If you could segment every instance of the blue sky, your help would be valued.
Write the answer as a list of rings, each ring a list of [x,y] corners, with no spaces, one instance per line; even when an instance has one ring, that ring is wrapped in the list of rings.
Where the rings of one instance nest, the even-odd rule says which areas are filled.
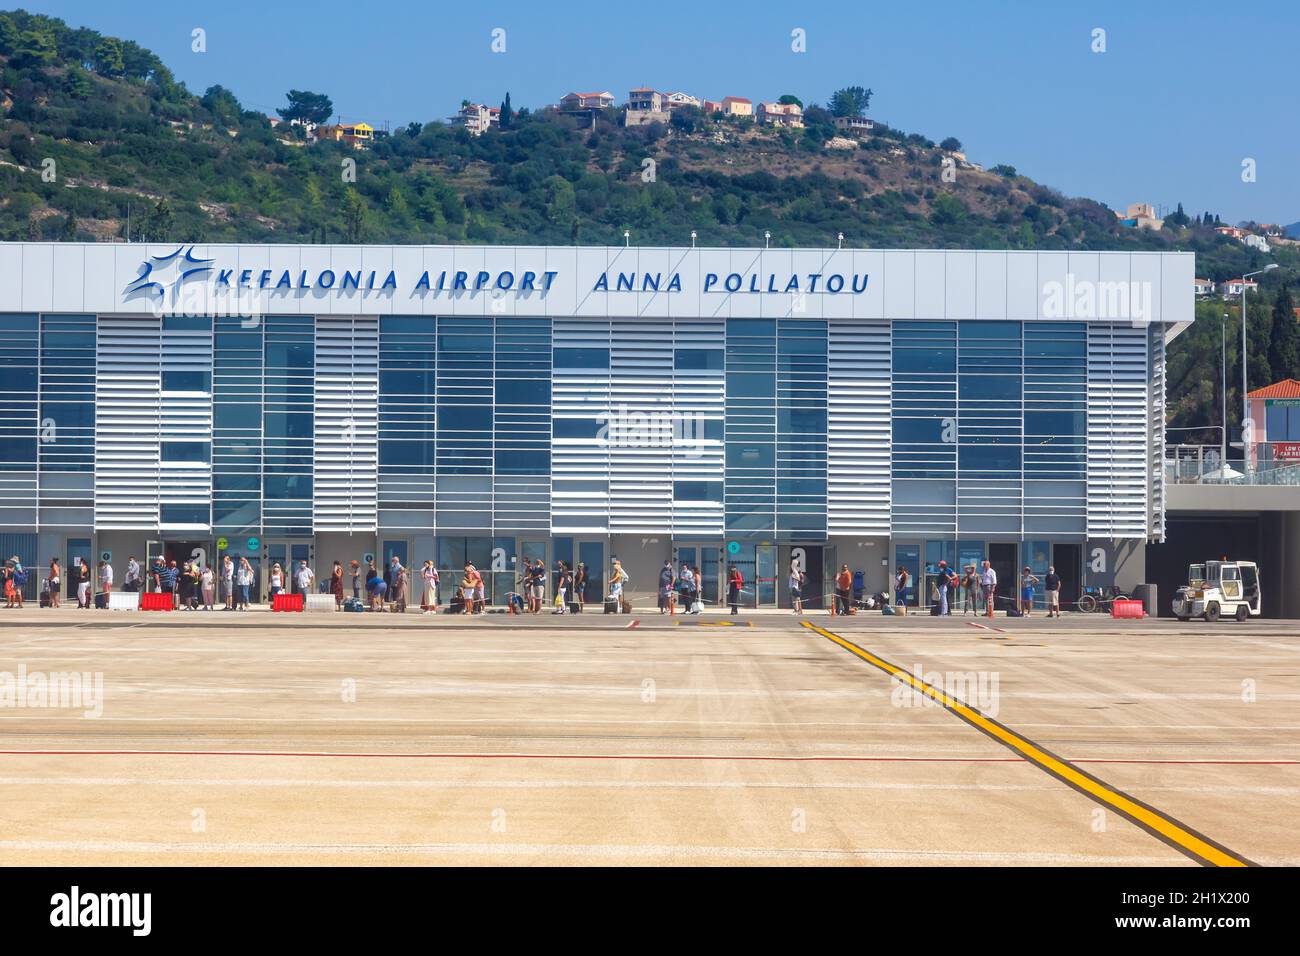
[[[1009,0],[977,4],[952,0],[707,3],[658,0],[648,3],[474,3],[224,0],[198,11],[185,5],[72,0],[24,6],[141,43],[159,54],[195,93],[218,82],[232,89],[246,106],[272,112],[290,87],[326,92],[344,119],[396,124],[448,117],[464,98],[498,104],[508,89],[515,107],[551,104],[568,90],[610,90],[622,101],[628,89],[643,85],[715,98],[730,94],[758,100],[792,92],[806,102],[825,102],[834,88],[857,83],[875,90],[869,115],[936,140],[956,135],[976,163],[1008,163],[1039,181],[1119,208],[1137,200],[1218,213],[1226,222],[1242,219],[1288,223],[1300,220],[1300,90],[1293,68],[1300,45],[1300,4],[1293,0],[1073,2]],[[191,30],[206,29],[207,53],[191,52]],[[491,31],[505,29],[506,53],[491,53]],[[806,31],[807,52],[791,52],[791,30]],[[1256,182],[1241,181],[1244,158],[1256,160]],[[1093,29],[1105,29],[1105,53],[1091,51]]]

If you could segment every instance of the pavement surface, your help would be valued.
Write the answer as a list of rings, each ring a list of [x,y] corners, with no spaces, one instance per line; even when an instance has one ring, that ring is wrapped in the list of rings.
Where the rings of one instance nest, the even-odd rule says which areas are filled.
[[[541,617],[80,611],[0,610],[0,864],[226,864],[1169,865],[1300,865],[1300,622],[1117,621],[1099,614],[1011,620],[781,613]]]

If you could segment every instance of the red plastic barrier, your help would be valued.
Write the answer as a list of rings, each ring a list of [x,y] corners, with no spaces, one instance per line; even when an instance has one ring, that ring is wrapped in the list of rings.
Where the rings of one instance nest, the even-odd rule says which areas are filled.
[[[304,595],[300,593],[295,594],[277,593],[273,598],[271,610],[275,612],[302,612],[304,608]]]
[[[142,592],[140,596],[140,611],[169,611],[174,610],[173,594],[169,592]]]
[[[1131,618],[1140,619],[1145,617],[1144,603],[1139,600],[1117,600],[1113,601],[1111,613],[1113,618]]]

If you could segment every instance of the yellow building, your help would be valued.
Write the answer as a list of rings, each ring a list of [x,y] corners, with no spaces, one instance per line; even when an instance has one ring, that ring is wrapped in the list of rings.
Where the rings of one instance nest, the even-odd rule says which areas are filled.
[[[332,139],[336,141],[345,142],[357,149],[367,148],[374,141],[375,131],[373,127],[364,123],[317,127],[317,139]]]

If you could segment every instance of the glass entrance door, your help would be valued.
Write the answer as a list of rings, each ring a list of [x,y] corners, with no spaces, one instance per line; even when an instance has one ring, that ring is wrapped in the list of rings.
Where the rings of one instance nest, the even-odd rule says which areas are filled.
[[[255,574],[255,586],[251,593],[261,593],[265,600],[269,600],[270,571],[277,562],[280,566],[284,576],[282,587],[286,593],[298,593],[297,571],[304,560],[317,576],[317,585],[321,580],[321,571],[312,566],[313,549],[311,542],[286,539],[270,539],[264,542],[260,552],[250,551],[247,555]],[[325,569],[324,579],[327,583],[329,576],[329,569]],[[232,555],[238,565],[238,555]]]
[[[894,545],[894,566],[890,569],[891,591],[891,602],[893,598],[892,593],[894,591],[897,572],[900,566],[908,572],[908,585],[906,590],[905,599],[907,606],[916,606],[918,595],[921,550],[919,543],[899,543]]]
[[[605,595],[605,542],[601,540],[578,540],[576,544],[576,561],[583,565],[587,575],[587,581],[583,595],[584,601],[588,603],[594,602],[599,606]]]
[[[724,562],[731,557],[721,545],[714,543],[709,544],[678,544],[673,547],[674,572],[679,575],[683,564],[699,569],[700,599],[705,604],[718,604],[720,599],[719,582],[725,573]],[[752,576],[746,573],[746,581],[752,580]]]
[[[77,583],[79,579],[78,569],[80,564],[80,559],[84,558],[90,570],[89,579],[92,585],[92,593],[96,580],[96,565],[92,551],[92,541],[88,538],[67,538],[67,558],[63,573],[65,596],[71,599],[75,599],[77,595]]]

